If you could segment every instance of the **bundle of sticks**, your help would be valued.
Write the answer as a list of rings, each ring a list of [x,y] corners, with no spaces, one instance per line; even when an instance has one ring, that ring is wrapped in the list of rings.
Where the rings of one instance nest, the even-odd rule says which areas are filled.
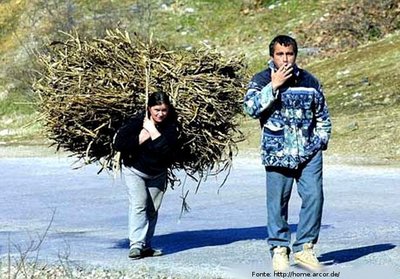
[[[227,58],[215,51],[207,49],[188,50],[170,49],[159,43],[117,30],[109,30],[104,38],[95,38],[85,39],[74,33],[64,33],[66,39],[62,41],[52,42],[47,49],[39,54],[37,60],[40,67],[40,76],[35,80],[33,87],[38,97],[38,106],[48,137],[58,148],[62,148],[86,163],[100,162],[103,168],[112,168],[118,163],[114,158],[116,153],[112,145],[113,136],[129,117],[138,112],[144,110],[148,94],[161,90],[168,93],[176,110],[181,128],[179,156],[171,169],[182,169],[191,176],[216,174],[230,166],[232,157],[237,149],[237,143],[243,138],[238,127],[238,116],[242,110],[242,98],[246,76],[246,67],[243,56],[231,57]]]

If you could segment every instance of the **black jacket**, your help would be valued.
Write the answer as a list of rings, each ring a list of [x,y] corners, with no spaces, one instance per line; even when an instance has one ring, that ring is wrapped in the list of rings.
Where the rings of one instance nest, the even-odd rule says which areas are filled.
[[[139,135],[143,125],[144,113],[141,113],[128,120],[126,124],[121,127],[117,132],[114,139],[114,149],[121,152],[122,161],[125,166],[134,168],[148,175],[156,175],[166,171],[167,168],[170,167],[174,160],[174,154],[176,150],[178,137],[178,130],[176,122],[172,119],[168,119],[168,118],[156,126],[161,135],[157,138],[155,140],[149,139],[139,145]]]

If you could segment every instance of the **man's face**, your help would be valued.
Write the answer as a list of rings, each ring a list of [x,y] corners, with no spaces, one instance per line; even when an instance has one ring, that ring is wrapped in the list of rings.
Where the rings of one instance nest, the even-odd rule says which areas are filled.
[[[278,43],[276,43],[274,47],[274,54],[271,58],[273,61],[277,69],[278,69],[282,66],[286,66],[290,64],[291,66],[295,64],[296,58],[292,45],[286,46],[284,46]]]

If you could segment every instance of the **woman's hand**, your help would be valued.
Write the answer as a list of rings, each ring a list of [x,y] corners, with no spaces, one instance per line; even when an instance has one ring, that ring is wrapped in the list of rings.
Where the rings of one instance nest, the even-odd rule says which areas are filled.
[[[157,131],[157,127],[156,129],[154,121],[151,118],[145,117],[143,123],[143,128],[147,130],[150,133],[156,131]]]
[[[147,131],[152,140],[156,139],[157,138],[161,135],[159,131],[157,129],[154,122],[151,118],[145,117],[143,123],[143,129]]]
[[[149,133],[146,129],[142,129],[139,135],[139,145],[146,141],[146,140],[150,138],[150,134]]]

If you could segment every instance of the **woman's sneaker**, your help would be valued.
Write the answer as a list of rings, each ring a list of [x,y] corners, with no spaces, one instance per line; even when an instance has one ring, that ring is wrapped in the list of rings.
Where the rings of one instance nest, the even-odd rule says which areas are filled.
[[[162,250],[154,249],[153,249],[150,247],[146,247],[142,249],[133,247],[130,249],[128,257],[132,259],[140,259],[146,257],[154,257],[163,255]]]
[[[303,245],[303,250],[299,252],[294,253],[293,257],[294,261],[294,263],[302,267],[313,271],[317,271],[322,269],[322,266],[318,260],[313,249],[314,245],[311,243],[307,243]]]
[[[289,260],[288,249],[289,248],[285,247],[278,246],[273,249],[273,253],[272,262],[273,270],[276,271],[283,272],[288,270],[290,265]]]
[[[143,247],[142,253],[142,257],[154,257],[163,255],[163,254],[162,250],[154,249],[150,247],[145,247],[144,249]]]
[[[130,249],[128,257],[132,259],[140,259],[142,256],[142,250],[138,248],[133,247],[131,248]]]

